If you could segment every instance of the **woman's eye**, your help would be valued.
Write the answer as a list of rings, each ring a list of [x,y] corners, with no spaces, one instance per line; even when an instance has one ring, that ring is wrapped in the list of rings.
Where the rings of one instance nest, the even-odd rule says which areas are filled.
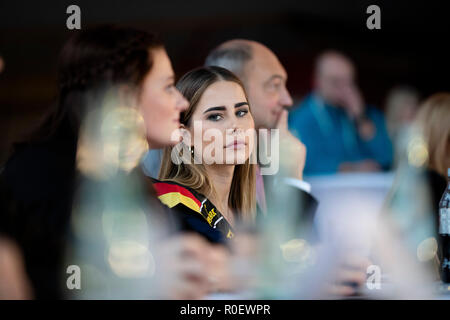
[[[208,116],[207,119],[208,120],[214,121],[218,121],[223,117],[219,114],[212,114]]]
[[[168,84],[170,85],[166,86],[166,90],[168,91],[172,91],[174,88],[175,87],[174,84]]]
[[[236,114],[238,117],[242,117],[246,115],[248,112],[248,110],[240,110],[236,112]]]

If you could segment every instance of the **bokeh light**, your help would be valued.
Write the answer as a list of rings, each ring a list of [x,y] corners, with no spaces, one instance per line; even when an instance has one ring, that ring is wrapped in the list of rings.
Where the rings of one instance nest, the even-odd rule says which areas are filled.
[[[155,261],[153,256],[149,250],[148,247],[138,242],[127,240],[118,240],[113,242],[112,242],[109,248],[107,260],[112,270],[117,276],[127,278],[135,278],[145,276],[152,276],[155,271]]]

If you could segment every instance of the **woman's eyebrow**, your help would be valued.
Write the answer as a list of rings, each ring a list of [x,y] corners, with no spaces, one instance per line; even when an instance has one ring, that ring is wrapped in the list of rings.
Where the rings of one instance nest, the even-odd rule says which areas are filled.
[[[248,106],[248,102],[241,102],[236,104],[235,103],[235,108],[236,108],[246,105]]]
[[[211,107],[204,111],[204,113],[206,113],[212,111],[222,111],[226,110],[226,107],[224,106],[214,106],[216,107]],[[244,105],[248,105],[248,102],[238,102],[240,103],[236,103],[234,107],[236,108],[240,107]]]
[[[208,109],[203,112],[206,113],[212,111],[222,111],[226,110],[225,106],[217,106],[209,108]]]

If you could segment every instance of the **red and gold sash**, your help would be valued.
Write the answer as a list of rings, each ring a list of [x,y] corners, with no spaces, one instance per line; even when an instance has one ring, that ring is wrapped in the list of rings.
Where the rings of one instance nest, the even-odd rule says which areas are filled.
[[[207,222],[212,229],[217,229],[223,233],[226,238],[233,238],[234,234],[232,229],[228,222],[212,203],[204,196],[192,190],[173,182],[165,182],[155,181],[153,185],[156,191],[158,199],[164,204],[170,208],[172,208],[178,205],[182,205],[200,214]]]

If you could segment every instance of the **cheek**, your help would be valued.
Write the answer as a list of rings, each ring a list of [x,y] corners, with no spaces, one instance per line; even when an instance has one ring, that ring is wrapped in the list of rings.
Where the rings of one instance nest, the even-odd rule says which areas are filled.
[[[223,141],[225,138],[226,132],[226,128],[223,128],[220,122],[216,122],[212,123],[204,121],[202,123],[202,137],[203,145],[207,145],[216,141],[219,143],[223,143]],[[220,131],[221,135],[218,135]]]
[[[172,139],[172,133],[177,132],[178,126],[174,121],[176,117],[175,115],[171,115],[171,109],[166,100],[162,98],[158,99],[152,99],[147,96],[141,99],[140,108],[146,126],[147,138],[151,141],[158,141],[165,144],[169,144]]]
[[[141,96],[139,107],[139,111],[140,110],[147,124],[149,124],[148,120],[149,121],[151,120],[153,115],[155,115],[158,111],[157,112],[158,107],[157,102],[153,99],[151,98],[152,96],[148,90]]]
[[[275,93],[270,93],[266,92],[260,97],[262,98],[260,101],[259,105],[262,106],[261,110],[257,110],[261,112],[259,113],[265,112],[263,113],[271,112],[272,110],[277,108],[279,99],[279,94]]]
[[[245,130],[254,129],[254,120],[252,115],[250,114],[248,114],[248,115],[242,118],[242,128]]]

